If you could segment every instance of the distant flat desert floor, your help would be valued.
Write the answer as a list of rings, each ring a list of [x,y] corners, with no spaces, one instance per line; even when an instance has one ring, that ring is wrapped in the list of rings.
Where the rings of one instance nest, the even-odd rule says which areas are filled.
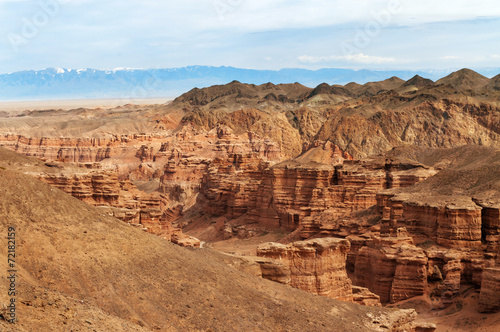
[[[88,108],[109,108],[131,104],[139,105],[162,104],[167,103],[173,99],[171,98],[141,99],[128,99],[124,98],[122,99],[92,99],[70,100],[52,100],[30,101],[0,101],[0,111],[13,111],[11,112],[30,110],[61,109]]]

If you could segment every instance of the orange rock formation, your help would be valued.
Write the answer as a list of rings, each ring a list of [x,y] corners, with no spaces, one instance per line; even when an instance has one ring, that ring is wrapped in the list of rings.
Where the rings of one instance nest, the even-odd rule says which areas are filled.
[[[275,259],[276,263],[267,261],[261,265],[262,275],[265,278],[291,285],[291,286],[316,294],[345,301],[353,301],[352,285],[345,268],[346,255],[350,247],[349,241],[343,239],[329,238],[322,238],[305,241],[295,242],[289,245],[284,245],[276,243],[269,243],[258,246],[257,255],[262,257]]]
[[[427,285],[427,258],[423,250],[417,247],[412,244],[412,238],[407,236],[401,236],[399,237],[375,237],[367,246],[363,247],[359,250],[356,258],[354,276],[354,284],[359,286],[366,287],[376,294],[380,296],[381,302],[395,302],[407,299],[411,297],[421,295],[425,293]]]

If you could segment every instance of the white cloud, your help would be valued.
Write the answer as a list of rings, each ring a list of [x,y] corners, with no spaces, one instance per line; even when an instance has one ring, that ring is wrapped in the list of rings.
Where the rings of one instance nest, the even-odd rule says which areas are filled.
[[[496,18],[500,17],[500,8],[496,0],[479,0],[475,1],[465,0],[443,0],[439,1],[429,0],[401,0],[404,9],[400,23],[410,25],[431,23],[470,20],[474,20],[480,18]]]
[[[362,53],[357,54],[349,55],[338,56],[340,55],[322,56],[314,56],[304,55],[298,57],[299,62],[304,63],[314,64],[321,63],[342,62],[346,62],[358,64],[382,64],[393,63],[397,61],[394,57],[385,57],[366,55]]]
[[[491,54],[487,55],[476,55],[471,57],[470,60],[474,62],[488,62],[493,61],[495,62],[499,60],[500,59],[500,55],[498,54]],[[495,65],[497,65],[496,62]]]
[[[223,21],[218,21],[207,15],[200,20],[196,24],[204,28],[229,27],[236,28],[246,31],[257,31],[278,29],[305,28],[335,26],[346,24],[362,24],[382,18],[385,19],[387,12],[391,16],[389,25],[398,26],[415,26],[429,23],[474,20],[478,18],[500,18],[500,7],[497,0],[478,0],[473,2],[469,0],[369,0],[298,0],[294,1],[284,0],[215,0],[213,1],[227,4]],[[400,10],[394,11],[394,7]]]
[[[479,20],[478,18],[500,18],[500,7],[495,0],[355,0],[194,0],[172,1],[143,0],[0,0],[0,30],[9,33],[22,34],[26,21],[33,22],[33,15],[40,12],[40,2],[57,1],[62,4],[59,13],[14,55],[6,37],[0,40],[0,56],[8,57],[0,65],[0,72],[45,67],[95,67],[99,68],[130,67],[174,67],[200,64],[276,68],[297,66],[317,68],[323,65],[350,64],[365,68],[388,66],[392,68],[413,65],[428,67],[441,66],[448,61],[466,66],[468,61],[486,66],[496,66],[499,55],[487,55],[489,50],[500,50],[500,20]],[[400,1],[402,12],[391,14],[388,24],[381,24],[380,33],[370,37],[370,44],[365,47],[356,47],[352,55],[346,55],[338,48],[345,40],[353,43],[358,34],[373,31],[374,23],[391,8],[390,4]]]
[[[91,18],[97,11],[103,20],[116,18],[116,13],[120,14],[121,21],[136,24],[140,23],[153,28],[167,25],[182,33],[188,31],[197,32],[209,29],[220,29],[235,28],[244,32],[254,32],[281,29],[325,27],[346,24],[362,24],[374,20],[382,12],[386,13],[395,7],[401,7],[401,12],[391,14],[391,25],[415,25],[428,23],[475,19],[479,17],[500,17],[500,7],[497,0],[477,0],[473,2],[469,0],[362,0],[355,1],[349,0],[196,0],[172,1],[139,0],[42,0],[46,1],[57,1],[72,9],[78,10],[79,16],[76,23],[84,25],[88,23],[87,19]],[[0,0],[0,4],[5,3],[4,10],[15,16],[17,12],[9,10],[9,3],[23,2],[34,11],[39,7],[39,0]]]

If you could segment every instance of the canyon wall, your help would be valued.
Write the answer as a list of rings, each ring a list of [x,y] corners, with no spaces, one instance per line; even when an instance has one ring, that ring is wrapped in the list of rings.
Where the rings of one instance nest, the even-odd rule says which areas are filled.
[[[394,163],[383,160],[369,160],[359,161],[344,159],[341,164],[320,164],[313,161],[302,160],[302,156],[297,159],[280,163],[265,170],[262,176],[262,180],[258,189],[255,210],[250,212],[250,218],[268,227],[281,227],[292,231],[302,226],[302,235],[304,239],[321,232],[327,233],[332,226],[319,215],[325,212],[330,216],[326,219],[335,221],[356,211],[364,210],[377,204],[377,193],[384,189],[403,186],[409,186],[434,175],[436,171],[415,163]],[[331,149],[331,143],[327,143],[314,149]],[[334,145],[332,149],[339,149]],[[310,150],[311,155],[315,151]]]
[[[65,137],[61,138],[51,137],[25,137],[21,135],[13,135],[0,135],[0,145],[22,154],[49,161],[57,161],[69,163],[92,163],[97,162],[120,155],[124,148],[132,143],[149,143],[161,137],[159,135],[151,134],[118,135],[107,135],[110,137],[92,138],[75,138]]]
[[[280,158],[279,148],[268,139],[249,132],[235,136],[228,127],[220,126],[210,131],[197,131],[192,126],[186,125],[174,134],[165,136],[157,134],[111,135],[105,138],[28,138],[18,135],[0,135],[0,145],[20,153],[47,161],[46,165],[51,166],[54,171],[41,173],[31,172],[36,177],[90,204],[98,206],[109,214],[152,233],[160,235],[174,241],[185,241],[181,231],[172,221],[182,216],[183,211],[195,204],[204,178],[208,173],[209,165],[218,165],[223,161],[230,163],[240,174],[239,165],[260,164],[258,171],[253,177],[256,184],[259,175],[272,161]],[[238,210],[250,196],[243,194],[239,196],[232,195],[235,204],[229,206],[230,215],[242,214]],[[214,179],[215,185],[212,190],[222,186],[224,179],[219,176]],[[214,215],[218,210],[208,205],[207,213]],[[234,184],[229,184],[229,192],[235,191]],[[234,214],[230,207],[234,205]],[[225,172],[217,172],[221,175]]]
[[[482,245],[481,241],[482,237],[482,208],[474,203],[470,197],[460,196],[452,197],[426,196],[408,193],[393,195],[386,193],[379,193],[377,201],[380,209],[389,208],[390,218],[393,222],[403,226],[413,233],[423,234],[438,244],[448,248],[462,248],[481,249]],[[494,224],[494,222],[489,222],[488,225]]]
[[[495,268],[486,268],[483,272],[481,289],[479,301],[479,311],[488,313],[500,311],[500,266]]]
[[[407,299],[416,296],[425,294],[427,284],[427,258],[423,250],[413,245],[413,241],[411,237],[404,235],[398,237],[379,237],[375,236],[369,244],[359,250],[355,261],[354,280],[354,285],[365,287],[379,296],[382,303],[390,302],[392,303]]]
[[[333,238],[324,238],[305,241],[301,241],[286,245],[275,243],[268,243],[259,246],[257,252],[258,257],[270,258],[277,262],[267,260],[263,262],[261,266],[263,277],[269,279],[291,285],[291,286],[316,294],[345,301],[353,301],[352,285],[345,268],[346,256],[351,244],[346,240]]]
[[[428,195],[416,193],[397,193],[385,191],[377,195],[378,206],[383,215],[381,229],[386,235],[393,235],[396,228],[403,226],[415,236],[424,237],[431,247],[423,252],[428,260],[428,280],[432,284],[433,294],[440,298],[440,307],[446,307],[453,303],[460,293],[460,284],[465,283],[481,287],[480,306],[482,311],[494,311],[499,309],[494,305],[499,301],[500,295],[495,292],[497,279],[496,271],[499,243],[499,204],[494,200],[484,201],[461,195],[450,196]],[[388,300],[387,296],[381,296],[381,301]],[[367,251],[364,246],[359,252]],[[367,287],[378,294],[377,290]]]
[[[316,141],[304,145],[302,155],[294,160],[272,165],[281,159],[279,147],[275,143],[250,132],[236,136],[227,126],[220,126],[210,131],[200,131],[187,124],[171,136],[151,135],[117,135],[104,139],[77,139],[55,138],[28,139],[21,136],[7,135],[0,137],[0,144],[25,154],[51,161],[77,164],[89,168],[100,168],[95,174],[82,176],[42,176],[47,182],[55,184],[63,190],[92,204],[107,205],[122,209],[152,209],[149,203],[140,203],[143,194],[132,193],[133,184],[151,189],[159,193],[161,214],[170,217],[177,217],[195,205],[204,214],[217,217],[224,216],[229,220],[244,217],[246,224],[254,224],[262,228],[294,230],[301,227],[304,239],[321,232],[328,232],[331,226],[312,217],[327,211],[330,217],[335,219],[372,206],[376,203],[376,193],[382,189],[411,185],[432,175],[434,171],[417,164],[389,162],[382,160],[353,161],[352,157],[331,143]],[[137,223],[139,214],[130,212],[124,218]],[[171,213],[182,205],[182,213]]]
[[[178,227],[172,224],[170,216],[172,209],[166,208],[168,204],[168,197],[158,192],[146,193],[140,190],[128,180],[119,181],[117,173],[105,171],[71,168],[64,168],[58,172],[50,173],[43,173],[36,176],[41,180],[87,203],[98,207],[102,212],[142,229],[147,232],[161,236],[168,240],[183,246],[200,246],[200,241],[184,234]]]

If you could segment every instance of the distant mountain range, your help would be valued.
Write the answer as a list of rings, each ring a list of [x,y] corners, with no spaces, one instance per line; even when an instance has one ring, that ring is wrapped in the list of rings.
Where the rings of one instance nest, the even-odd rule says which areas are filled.
[[[298,69],[264,70],[256,70],[227,67],[191,66],[182,68],[164,69],[134,69],[120,68],[111,70],[50,68],[37,71],[29,70],[0,75],[0,100],[8,101],[17,100],[83,99],[119,98],[130,99],[175,97],[195,87],[201,88],[219,84],[225,84],[234,80],[251,84],[261,84],[269,82],[276,84],[297,82],[309,87],[315,87],[322,83],[343,85],[352,82],[363,84],[368,82],[379,81],[395,76],[405,80],[417,75],[430,79],[436,80],[450,73],[452,71],[381,71],[338,69],[334,68],[315,70]],[[484,75],[491,77],[499,73],[500,69],[478,71]]]

